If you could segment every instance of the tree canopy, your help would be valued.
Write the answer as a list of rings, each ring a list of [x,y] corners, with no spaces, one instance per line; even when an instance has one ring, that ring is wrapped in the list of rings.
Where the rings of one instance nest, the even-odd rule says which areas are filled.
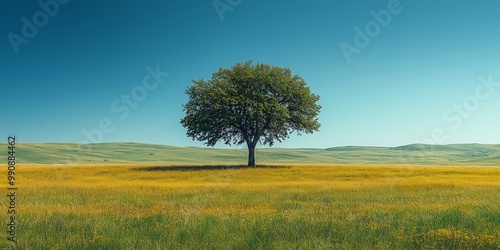
[[[193,80],[194,85],[185,90],[190,100],[183,106],[186,116],[181,119],[181,123],[187,130],[187,135],[195,140],[204,141],[207,146],[214,146],[217,142],[221,141],[229,145],[247,144],[249,151],[248,166],[255,166],[255,157],[254,150],[258,142],[272,146],[275,141],[281,142],[289,137],[290,133],[312,133],[319,130],[320,124],[317,117],[321,108],[317,103],[319,96],[312,93],[304,80],[299,75],[292,75],[291,69],[257,63],[253,66],[251,60],[243,63],[238,63],[230,69],[221,68],[213,74],[210,80]]]

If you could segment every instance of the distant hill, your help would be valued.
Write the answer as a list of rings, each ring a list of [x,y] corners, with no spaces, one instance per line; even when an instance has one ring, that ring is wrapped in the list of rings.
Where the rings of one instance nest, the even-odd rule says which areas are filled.
[[[355,146],[335,147],[324,149],[306,149],[260,148],[256,150],[256,159],[258,164],[294,163],[347,164],[401,164],[424,165],[483,165],[500,166],[500,145],[466,144],[440,145],[412,144],[398,147],[371,147]],[[219,163],[232,164],[245,164],[247,160],[247,149],[222,149],[191,147],[180,147],[161,145],[134,143],[106,143],[85,145],[81,144],[51,143],[22,143],[17,146],[16,156],[19,164],[50,164],[87,163],[91,164],[102,163],[138,163],[155,162],[189,164],[215,164]],[[5,152],[0,157],[2,164],[7,161]],[[4,149],[7,144],[3,144]]]

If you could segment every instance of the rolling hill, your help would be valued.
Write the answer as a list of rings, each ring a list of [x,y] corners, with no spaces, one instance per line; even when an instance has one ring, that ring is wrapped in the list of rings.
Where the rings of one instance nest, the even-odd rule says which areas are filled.
[[[315,149],[311,148],[297,149],[275,148],[257,148],[256,153],[257,164],[303,163],[334,164],[399,164],[422,165],[469,165],[496,166],[500,165],[500,145],[466,144],[438,145],[412,144],[398,147],[371,147],[355,146],[335,147],[324,149]],[[81,144],[53,143],[22,143],[17,145],[16,156],[19,164],[77,164],[86,163],[90,164],[109,163],[147,163],[154,162],[188,164],[245,164],[247,160],[247,149],[222,149],[191,147],[179,147],[164,145],[133,143],[106,143],[85,145]],[[6,151],[0,157],[1,162],[7,162]],[[7,144],[2,144],[5,149]]]

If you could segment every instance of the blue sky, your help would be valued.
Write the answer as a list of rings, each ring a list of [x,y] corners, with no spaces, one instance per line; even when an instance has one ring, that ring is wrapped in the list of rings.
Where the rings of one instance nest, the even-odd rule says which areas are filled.
[[[500,2],[495,0],[475,1],[386,0],[382,1],[357,0],[327,1],[299,1],[223,0],[213,1],[126,1],[64,0],[20,1],[9,0],[0,2],[0,76],[2,97],[0,101],[0,131],[2,136],[17,135],[20,142],[73,142],[92,141],[107,142],[126,141],[186,146],[204,146],[188,137],[178,121],[183,117],[182,106],[188,100],[184,92],[193,79],[208,78],[221,67],[230,67],[246,60],[287,67],[305,79],[313,92],[321,96],[320,131],[310,135],[295,136],[274,147],[311,147],[320,148],[349,145],[395,146],[419,142],[443,144],[458,143],[500,143],[500,24],[498,17]],[[151,70],[162,72],[157,87],[144,91],[143,80]],[[134,108],[121,97],[134,95]],[[149,87],[155,83],[154,77],[149,77]],[[221,142],[215,147],[225,147]],[[342,51],[349,45],[349,52]]]

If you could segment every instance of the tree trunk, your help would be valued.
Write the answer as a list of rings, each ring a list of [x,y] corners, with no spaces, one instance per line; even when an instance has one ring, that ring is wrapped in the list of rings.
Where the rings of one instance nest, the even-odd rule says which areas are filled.
[[[251,167],[255,167],[255,146],[249,146],[248,149],[248,166]]]

